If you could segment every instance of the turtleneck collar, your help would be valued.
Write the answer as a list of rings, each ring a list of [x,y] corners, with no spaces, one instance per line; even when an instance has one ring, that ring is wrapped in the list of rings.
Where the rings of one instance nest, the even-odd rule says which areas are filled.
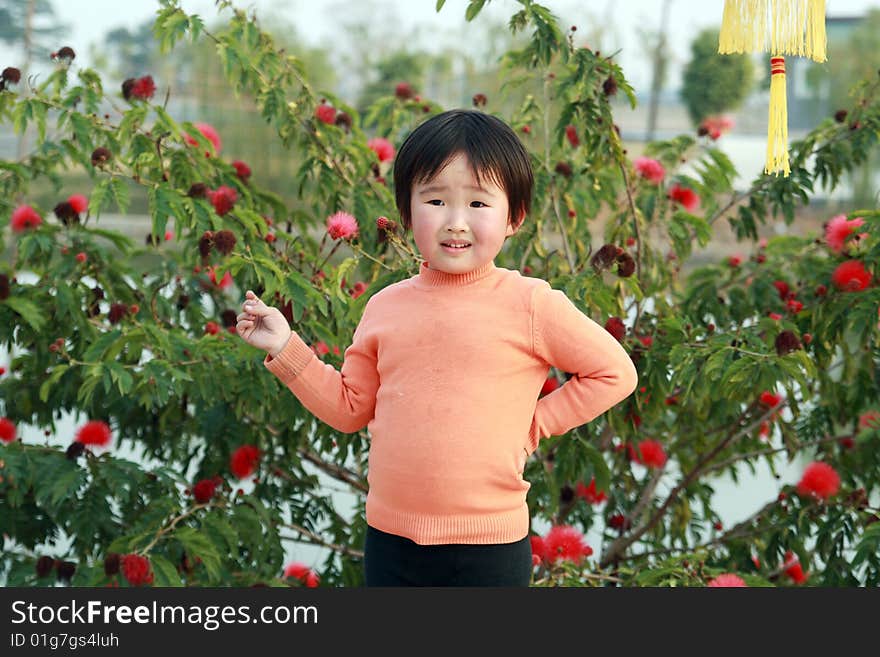
[[[464,286],[488,277],[498,269],[491,260],[476,270],[460,274],[449,273],[429,268],[427,262],[421,262],[418,275],[413,281],[417,288],[434,288]]]

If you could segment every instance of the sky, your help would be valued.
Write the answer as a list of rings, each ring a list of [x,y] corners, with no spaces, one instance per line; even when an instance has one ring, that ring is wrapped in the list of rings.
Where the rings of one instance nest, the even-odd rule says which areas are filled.
[[[451,43],[463,47],[477,47],[481,38],[480,23],[488,18],[504,22],[521,7],[515,0],[491,0],[473,24],[468,25],[463,17],[469,0],[448,0],[440,13],[435,11],[436,0],[244,0],[234,2],[237,7],[253,9],[266,25],[274,15],[295,26],[309,45],[345,49],[345,41],[339,39],[341,22],[361,18],[374,26],[377,34],[387,35],[394,25],[393,34],[400,34],[400,46],[431,50]],[[578,25],[575,43],[611,52],[620,50],[619,61],[627,77],[638,91],[650,85],[650,62],[644,51],[644,30],[659,30],[663,0],[541,0],[560,19],[563,27]],[[99,44],[102,35],[117,27],[133,28],[155,16],[159,0],[51,0],[58,18],[70,26],[69,43],[77,52],[81,65],[89,65],[89,44]],[[682,66],[689,60],[689,42],[700,29],[720,24],[724,0],[670,0],[669,37],[673,56],[669,75],[670,85],[676,88]],[[827,0],[826,16],[858,16],[873,8],[880,8],[880,0]],[[209,22],[219,14],[213,0],[182,0],[181,5],[187,13],[198,13]],[[11,51],[0,44],[0,64],[9,59]],[[588,35],[601,43],[586,43]]]

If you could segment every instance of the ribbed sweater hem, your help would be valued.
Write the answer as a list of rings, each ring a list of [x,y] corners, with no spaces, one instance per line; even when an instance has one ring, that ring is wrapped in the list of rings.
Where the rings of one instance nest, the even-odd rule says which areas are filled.
[[[529,533],[529,510],[525,501],[520,508],[508,511],[470,515],[441,516],[401,511],[389,507],[368,495],[366,506],[366,519],[368,524],[382,531],[406,537],[421,545],[456,544],[489,544],[512,543],[522,539]]]

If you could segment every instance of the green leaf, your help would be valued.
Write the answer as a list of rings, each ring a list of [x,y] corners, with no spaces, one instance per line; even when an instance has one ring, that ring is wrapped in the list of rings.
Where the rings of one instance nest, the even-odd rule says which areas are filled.
[[[439,12],[445,4],[445,0],[436,0],[435,12]]]
[[[173,532],[173,537],[181,543],[189,555],[200,557],[204,566],[208,572],[209,577],[213,580],[219,580],[221,577],[221,560],[215,545],[202,533],[191,527],[179,527]]]
[[[3,302],[19,315],[37,332],[42,332],[46,322],[46,318],[45,314],[41,312],[37,306],[29,300],[22,297],[15,296],[11,296]]]
[[[479,13],[482,9],[485,4],[485,0],[471,0],[469,6],[467,7],[465,17],[468,22],[472,21]]]
[[[154,585],[158,587],[182,587],[183,585],[180,575],[175,567],[169,560],[162,556],[151,553],[148,556],[154,575]]]
[[[39,397],[44,403],[48,401],[49,392],[51,388],[61,377],[68,370],[70,366],[66,364],[62,364],[55,367],[50,376],[40,385]]]
[[[593,475],[595,479],[595,487],[597,492],[603,491],[610,492],[610,484],[611,474],[607,464],[601,452],[595,446],[588,442],[582,440],[583,449],[585,454],[593,467]]]

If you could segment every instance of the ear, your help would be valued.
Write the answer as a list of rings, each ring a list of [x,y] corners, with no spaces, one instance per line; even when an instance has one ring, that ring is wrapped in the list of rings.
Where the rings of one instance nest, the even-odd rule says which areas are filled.
[[[511,220],[508,224],[505,235],[505,237],[509,237],[517,233],[522,226],[525,218],[525,213],[524,211],[519,214],[518,221]]]

